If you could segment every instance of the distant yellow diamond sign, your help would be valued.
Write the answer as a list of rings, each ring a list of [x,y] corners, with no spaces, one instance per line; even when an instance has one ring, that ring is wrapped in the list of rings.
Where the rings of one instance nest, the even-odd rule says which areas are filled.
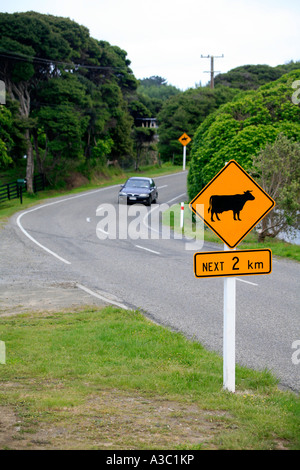
[[[184,146],[186,146],[191,140],[191,138],[185,133],[178,139],[180,143]]]
[[[205,222],[228,247],[233,248],[241,242],[242,240],[275,205],[275,201],[259,186],[235,160],[231,160],[190,203],[190,207],[193,212]]]

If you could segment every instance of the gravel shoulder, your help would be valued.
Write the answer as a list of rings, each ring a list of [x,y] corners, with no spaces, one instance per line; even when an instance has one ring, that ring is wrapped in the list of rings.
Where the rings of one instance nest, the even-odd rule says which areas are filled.
[[[28,240],[17,233],[17,228],[14,223],[15,215],[0,231],[0,316],[4,316],[25,313],[29,311],[59,311],[63,309],[69,309],[80,308],[87,305],[100,307],[108,304],[103,301],[86,293],[77,287],[77,283],[62,265],[38,248]]]

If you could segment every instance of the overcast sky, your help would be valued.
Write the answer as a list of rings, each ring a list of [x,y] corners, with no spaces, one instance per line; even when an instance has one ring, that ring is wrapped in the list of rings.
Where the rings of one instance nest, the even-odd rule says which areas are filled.
[[[67,17],[88,28],[92,37],[99,40],[104,40],[125,50],[136,78],[143,78],[158,75],[166,79],[168,83],[184,90],[194,86],[200,82],[204,85],[209,81],[210,59],[200,57],[209,55],[220,56],[224,53],[224,58],[215,58],[215,71],[224,73],[235,67],[248,64],[266,64],[274,66],[294,60],[300,60],[300,0],[135,0],[10,0],[5,2],[2,0],[1,12],[17,12],[34,11]]]

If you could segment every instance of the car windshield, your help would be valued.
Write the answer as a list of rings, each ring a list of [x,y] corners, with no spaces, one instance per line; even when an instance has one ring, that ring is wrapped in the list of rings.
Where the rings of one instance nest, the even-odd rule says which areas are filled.
[[[150,183],[148,180],[130,179],[126,182],[125,186],[128,187],[145,188],[150,188]]]

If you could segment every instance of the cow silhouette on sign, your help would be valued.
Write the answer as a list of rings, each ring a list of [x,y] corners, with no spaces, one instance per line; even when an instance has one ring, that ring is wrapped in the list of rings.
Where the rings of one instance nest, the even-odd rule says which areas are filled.
[[[223,213],[221,212],[232,210],[233,212],[233,216],[234,220],[238,220],[241,221],[240,216],[240,212],[243,208],[247,200],[248,201],[256,199],[251,193],[253,191],[247,190],[243,194],[227,195],[214,195],[210,196],[208,213],[211,212],[211,221],[215,222],[214,217],[213,219],[214,213],[218,221],[220,221],[218,214]]]

